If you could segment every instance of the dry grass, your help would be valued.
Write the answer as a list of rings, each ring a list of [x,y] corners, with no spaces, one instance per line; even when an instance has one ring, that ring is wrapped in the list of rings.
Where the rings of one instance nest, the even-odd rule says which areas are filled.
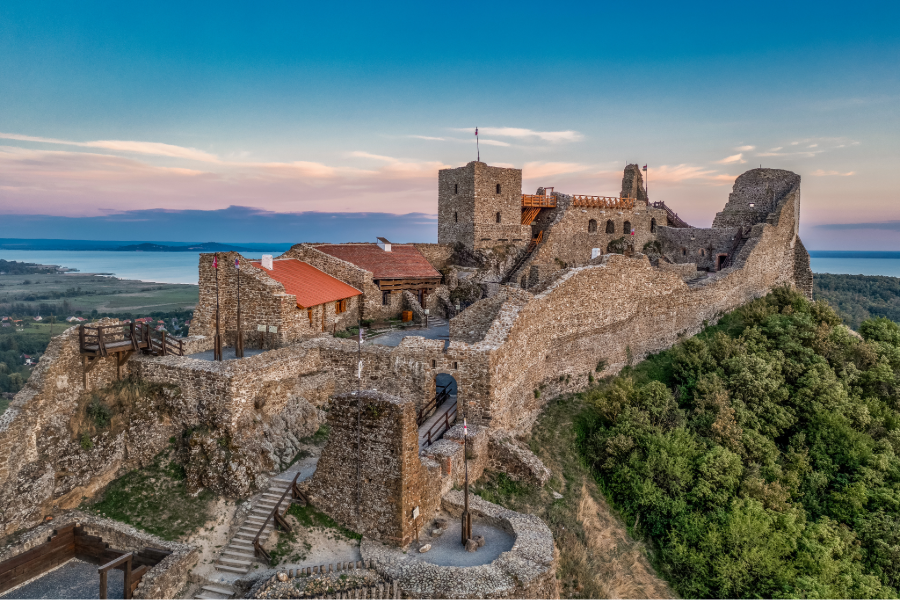
[[[647,558],[648,550],[644,544],[631,538],[624,524],[606,502],[588,470],[581,461],[577,451],[574,421],[581,409],[581,401],[574,397],[562,397],[551,401],[533,430],[531,448],[553,472],[553,477],[547,485],[539,489],[518,484],[501,475],[491,474],[484,483],[476,486],[476,492],[486,499],[517,511],[534,514],[542,518],[552,530],[558,550],[560,595],[564,598],[670,598],[675,596],[668,584],[658,577]],[[563,495],[562,499],[553,498],[554,491]]]

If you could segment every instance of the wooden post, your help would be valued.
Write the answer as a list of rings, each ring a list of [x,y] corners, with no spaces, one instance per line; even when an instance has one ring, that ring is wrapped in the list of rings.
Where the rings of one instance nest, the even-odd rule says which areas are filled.
[[[100,582],[99,599],[108,599],[107,590],[107,570],[100,570]]]
[[[131,599],[132,597],[131,587],[132,573],[132,557],[130,554],[125,565],[124,582],[124,599]]]
[[[167,334],[166,330],[162,330],[161,333],[161,355],[166,357],[167,353],[167,341],[166,343]]]

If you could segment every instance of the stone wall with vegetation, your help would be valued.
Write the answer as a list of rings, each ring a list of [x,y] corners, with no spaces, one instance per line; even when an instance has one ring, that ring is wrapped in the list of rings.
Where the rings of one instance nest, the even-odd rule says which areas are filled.
[[[335,396],[329,414],[330,438],[322,452],[317,468],[307,488],[311,503],[342,525],[366,536],[404,547],[415,538],[416,529],[428,521],[438,508],[440,500],[440,467],[436,462],[420,460],[415,403],[410,400],[364,389],[359,395],[346,393]]]

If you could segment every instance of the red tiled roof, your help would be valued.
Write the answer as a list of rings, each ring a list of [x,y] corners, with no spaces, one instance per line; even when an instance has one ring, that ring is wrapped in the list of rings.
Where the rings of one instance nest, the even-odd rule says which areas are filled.
[[[349,243],[347,244],[323,244],[313,246],[318,250],[356,265],[373,273],[373,279],[438,278],[442,276],[433,267],[416,247],[410,244],[393,244],[390,253],[383,250],[375,243]]]
[[[298,306],[305,308],[314,306],[329,302],[361,295],[360,291],[304,262],[294,259],[275,259],[273,263],[273,270],[269,270],[262,267],[260,261],[251,263],[269,276],[283,285],[286,293],[296,296]]]

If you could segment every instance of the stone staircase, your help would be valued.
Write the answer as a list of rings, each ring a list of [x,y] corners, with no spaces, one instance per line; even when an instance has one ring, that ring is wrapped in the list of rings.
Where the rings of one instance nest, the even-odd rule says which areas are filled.
[[[235,593],[233,589],[219,584],[211,584],[202,586],[200,593],[194,596],[195,599],[212,600],[222,600],[232,598]]]
[[[273,525],[272,520],[266,521],[272,510],[280,500],[285,490],[291,485],[290,481],[272,478],[268,488],[255,503],[250,513],[229,543],[224,549],[215,563],[215,568],[219,571],[235,574],[246,574],[258,560],[254,552],[253,541],[262,525],[266,523],[261,539],[265,539],[272,530]],[[283,510],[292,500],[289,492],[279,506],[279,510]],[[218,596],[206,596],[213,599]]]

